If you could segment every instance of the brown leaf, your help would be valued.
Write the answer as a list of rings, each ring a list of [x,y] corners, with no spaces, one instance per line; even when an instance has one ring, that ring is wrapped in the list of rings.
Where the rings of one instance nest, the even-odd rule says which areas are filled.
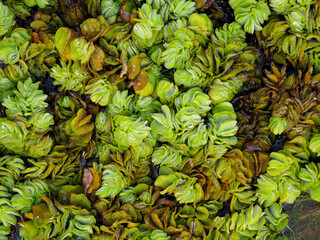
[[[134,82],[135,82],[134,86],[133,86],[135,91],[144,89],[148,82],[147,79],[147,72],[143,69],[140,73],[139,75]]]
[[[93,18],[88,18],[90,19],[87,19],[80,25],[82,36],[84,36],[89,40],[94,38],[100,33],[101,29],[101,25],[99,21],[97,19]]]
[[[92,168],[85,168],[84,171],[82,182],[82,184],[85,194],[90,194],[95,191],[100,187],[101,181],[99,173],[94,169]]]
[[[82,181],[82,186],[84,190],[84,193],[87,194],[88,190],[90,187],[93,181],[93,175],[91,171],[89,169],[85,168],[84,171]]]
[[[137,14],[133,11],[135,7],[135,4],[133,2],[127,1],[123,1],[120,7],[120,15],[124,21],[128,23],[129,22],[133,24],[134,24],[134,18],[135,18]]]
[[[105,56],[105,54],[103,50],[97,46],[95,46],[95,50],[90,59],[90,64],[93,71],[97,72],[102,70],[103,68]]]
[[[38,43],[40,43],[39,37],[38,33],[32,32],[31,34],[33,42]]]
[[[33,216],[35,218],[40,218],[44,219],[46,218],[50,218],[52,215],[49,210],[46,204],[44,203],[40,203],[36,205],[35,204],[32,208]]]
[[[141,59],[140,55],[136,55],[132,57],[131,57],[128,62],[128,71],[127,75],[129,79],[129,80],[133,80],[139,75],[141,67]]]
[[[121,54],[120,58],[122,63],[122,69],[120,74],[120,78],[124,77],[123,76],[127,74],[128,70],[127,61],[128,61],[127,57],[127,53],[126,51],[122,51]]]
[[[164,227],[160,219],[159,220],[159,216],[154,212],[151,213],[151,218],[153,222],[156,227],[162,229],[163,231]]]

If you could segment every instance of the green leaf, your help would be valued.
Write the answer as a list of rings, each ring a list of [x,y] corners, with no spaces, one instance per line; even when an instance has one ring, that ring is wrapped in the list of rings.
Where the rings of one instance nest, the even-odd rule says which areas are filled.
[[[15,19],[14,21],[15,16],[13,12],[5,5],[4,5],[1,0],[0,5],[0,36],[2,36],[8,32],[11,27],[15,24]]]
[[[130,146],[137,146],[141,144],[143,140],[143,139],[147,137],[151,129],[150,128],[147,121],[143,121],[142,118],[138,118],[135,116],[130,116],[132,117],[117,115],[115,118],[115,123],[114,138],[118,145],[122,150],[124,150]]]
[[[126,177],[119,171],[115,165],[106,165],[102,174],[102,183],[100,188],[96,191],[96,195],[100,198],[113,198],[117,195],[125,188],[128,186],[128,181]]]
[[[285,117],[281,116],[274,116],[276,117],[271,117],[269,121],[269,127],[271,131],[272,132],[277,135],[281,134],[286,130],[289,128],[288,123]]]
[[[20,45],[16,42],[14,38],[8,38],[4,37],[0,42],[0,60],[7,64],[13,64],[19,61],[20,57]],[[1,5],[2,3],[3,2],[0,2]]]
[[[317,154],[317,156],[320,156],[320,134],[315,134],[310,141],[309,147],[311,151]]]
[[[113,85],[111,85],[107,79],[93,78],[88,83],[85,88],[85,94],[90,94],[90,98],[92,102],[97,103],[101,106],[107,106],[117,89],[117,87]]]

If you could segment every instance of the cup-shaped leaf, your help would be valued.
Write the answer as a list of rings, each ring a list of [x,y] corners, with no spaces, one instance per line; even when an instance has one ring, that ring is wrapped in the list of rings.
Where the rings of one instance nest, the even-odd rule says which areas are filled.
[[[175,84],[166,80],[161,80],[157,85],[156,89],[156,93],[160,100],[163,104],[167,104],[172,103],[175,98],[179,93],[179,89],[178,88]]]
[[[117,87],[113,85],[111,85],[107,79],[96,78],[92,78],[88,83],[85,88],[85,94],[90,94],[90,98],[92,102],[99,104],[101,106],[107,106],[117,89]]]
[[[14,38],[8,38],[4,37],[0,42],[0,60],[7,64],[13,64],[19,61],[20,57],[20,45],[16,42]]]
[[[0,36],[1,36],[8,32],[11,27],[15,24],[15,19],[14,21],[15,15],[11,10],[10,10],[8,6],[4,5],[3,2],[0,2]]]
[[[137,116],[130,116],[132,117],[117,115],[115,118],[115,126],[114,137],[118,144],[120,148],[124,150],[130,146],[137,146],[141,144],[143,140],[143,139],[147,137],[151,129],[147,126],[148,122],[136,117]]]
[[[180,164],[182,160],[182,152],[168,145],[162,145],[154,150],[152,157],[152,163],[156,165],[163,165],[168,167],[172,167],[176,166]]]
[[[128,180],[118,169],[115,165],[106,165],[102,174],[102,179],[101,187],[96,191],[96,195],[100,197],[101,198],[113,198],[118,194],[124,189],[126,188],[128,184]]]
[[[58,29],[55,34],[54,41],[56,47],[62,60],[63,61],[70,60],[69,51],[69,44],[74,34],[72,30],[68,28],[64,27],[62,27]]]
[[[98,19],[94,18],[88,18],[90,19],[86,19],[80,26],[82,36],[84,36],[89,40],[94,38],[99,34],[101,29],[101,25]]]
[[[95,51],[95,47],[92,41],[88,42],[83,38],[77,38],[72,40],[71,40],[70,44],[69,53],[70,59],[74,61],[80,61],[82,65],[83,64],[87,63],[90,59],[91,54]]]
[[[102,0],[101,3],[101,13],[107,20],[110,17],[117,15],[119,11],[120,6],[120,2],[119,1],[107,0]]]
[[[271,131],[272,132],[277,135],[281,134],[289,128],[289,125],[287,120],[286,117],[282,116],[274,116],[276,117],[271,117],[269,121],[269,127]]]
[[[173,141],[177,138],[178,132],[176,131],[180,129],[179,124],[175,118],[175,114],[173,109],[170,110],[168,106],[163,104],[161,108],[162,112],[163,113],[156,113],[152,114],[152,118],[154,119],[151,123],[150,128],[151,126],[151,130],[159,135],[159,140],[162,141],[169,141],[169,142]]]
[[[202,14],[194,13],[189,16],[188,21],[189,25],[196,30],[199,30],[203,32],[208,35],[213,31],[213,26],[212,22],[208,17],[206,14]]]
[[[199,88],[193,88],[183,93],[175,99],[175,105],[178,111],[186,107],[192,106],[201,116],[205,116],[206,114],[211,108],[210,103],[211,105],[211,100],[210,100],[208,95],[205,93]]]
[[[315,134],[310,141],[309,146],[310,150],[315,153],[318,155],[316,156],[320,156],[320,134]]]

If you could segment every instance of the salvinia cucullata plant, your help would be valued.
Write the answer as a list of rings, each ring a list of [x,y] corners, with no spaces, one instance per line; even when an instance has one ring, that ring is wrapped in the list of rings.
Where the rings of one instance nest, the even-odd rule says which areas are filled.
[[[318,159],[320,152],[320,117],[319,4],[313,0],[280,1],[276,0],[229,0],[230,10],[222,1],[200,0],[144,0],[138,1],[116,0],[4,0],[0,4],[0,240],[18,237],[25,240],[44,239],[128,239],[132,240],[181,239],[227,240],[252,239],[287,239],[281,233],[288,223],[288,216],[282,208],[282,204],[295,202],[301,194],[308,194],[316,201],[320,201],[320,179]]]

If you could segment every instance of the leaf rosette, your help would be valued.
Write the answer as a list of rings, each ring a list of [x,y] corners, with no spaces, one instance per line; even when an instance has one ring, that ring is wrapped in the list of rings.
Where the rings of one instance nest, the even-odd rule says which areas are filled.
[[[40,82],[34,83],[30,77],[24,83],[19,81],[17,85],[17,90],[13,91],[15,95],[14,97],[9,97],[4,99],[3,105],[7,108],[6,112],[8,117],[12,119],[19,116],[24,117],[28,117],[33,115],[39,112],[43,112],[48,105],[45,101],[48,95],[43,94],[43,91],[38,89]]]
[[[112,85],[107,79],[96,78],[92,78],[87,84],[85,88],[85,94],[90,94],[90,98],[92,102],[97,103],[101,106],[107,106],[114,94],[117,89],[117,87]]]
[[[178,68],[184,68],[186,63],[190,57],[190,52],[194,45],[194,33],[190,30],[186,28],[183,28],[178,30],[174,32],[174,37],[168,39],[168,43],[167,41],[163,46],[166,48],[162,53],[161,60],[164,64],[164,65],[167,69]]]
[[[115,141],[117,142],[120,149],[123,150],[127,149],[130,146],[137,146],[141,144],[143,140],[143,139],[147,137],[151,129],[150,128],[147,121],[143,121],[142,118],[138,118],[135,116],[130,116],[132,117],[117,115],[114,120],[115,124],[115,129],[113,134],[114,136]]]
[[[59,91],[68,90],[70,90],[82,92],[83,90],[83,84],[84,82],[89,76],[82,70],[80,62],[71,63],[73,62],[71,60],[67,63],[60,61],[60,66],[57,64],[53,66],[50,73],[50,77],[51,77],[56,80],[53,81],[53,85],[62,85],[59,87]]]
[[[138,13],[139,18],[134,20],[138,22],[134,25],[133,30],[133,37],[138,41],[139,45],[145,48],[148,48],[157,43],[159,36],[161,28],[162,29],[163,25],[163,21],[161,15],[157,13],[157,10],[152,8],[151,6],[147,4],[143,4],[141,8],[139,8]]]
[[[101,198],[113,198],[117,195],[124,189],[128,186],[128,179],[124,176],[123,175],[116,166],[117,165],[106,165],[102,173],[102,179],[101,187],[97,190],[95,194]]]
[[[174,100],[178,95],[179,94],[179,90],[177,86],[173,83],[167,80],[162,80],[158,82],[156,89],[156,93],[160,100],[162,104],[172,104]]]
[[[114,116],[119,115],[124,115],[129,116],[133,114],[134,112],[134,101],[135,103],[134,95],[129,95],[127,90],[125,91],[121,91],[117,90],[114,95],[111,101],[108,106],[108,113]]]
[[[167,194],[165,193],[171,194],[173,193],[179,203],[196,203],[202,200],[204,193],[202,188],[200,184],[198,183],[197,182],[197,178],[188,177],[187,175],[181,173],[175,172],[168,175],[161,175],[157,178],[155,182],[155,186],[161,187],[163,190],[159,193],[163,194]]]
[[[65,143],[67,147],[73,147],[78,146],[83,147],[87,146],[90,141],[92,136],[92,132],[94,129],[94,124],[92,120],[92,115],[87,113],[85,109],[82,108],[78,110],[77,114],[70,119],[66,121],[55,127],[57,135],[56,139],[59,144]]]
[[[248,0],[242,1],[234,0],[230,0],[229,2],[230,6],[234,9],[234,13],[237,24],[238,23],[243,26],[244,26],[245,31],[252,34],[254,31],[258,31],[263,30],[261,26],[271,13],[269,8],[267,4],[263,1]]]
[[[2,3],[4,2],[0,2],[0,14],[1,12],[0,19],[0,36],[2,36],[7,33],[10,29],[15,23],[14,17],[15,19],[15,14],[5,5]]]
[[[155,119],[151,122],[150,126],[151,130],[159,136],[158,139],[161,141],[165,141],[174,142],[176,139],[178,135],[178,131],[180,128],[179,124],[175,118],[175,113],[173,109],[171,109],[166,105],[162,105],[161,109],[162,113],[156,113],[152,114],[152,118]]]
[[[210,111],[211,107],[210,106],[211,102],[208,95],[203,92],[200,88],[193,88],[187,91],[188,92],[183,93],[175,99],[175,105],[178,111],[186,107],[194,107],[195,111],[199,113],[201,116],[205,116],[208,111]]]

